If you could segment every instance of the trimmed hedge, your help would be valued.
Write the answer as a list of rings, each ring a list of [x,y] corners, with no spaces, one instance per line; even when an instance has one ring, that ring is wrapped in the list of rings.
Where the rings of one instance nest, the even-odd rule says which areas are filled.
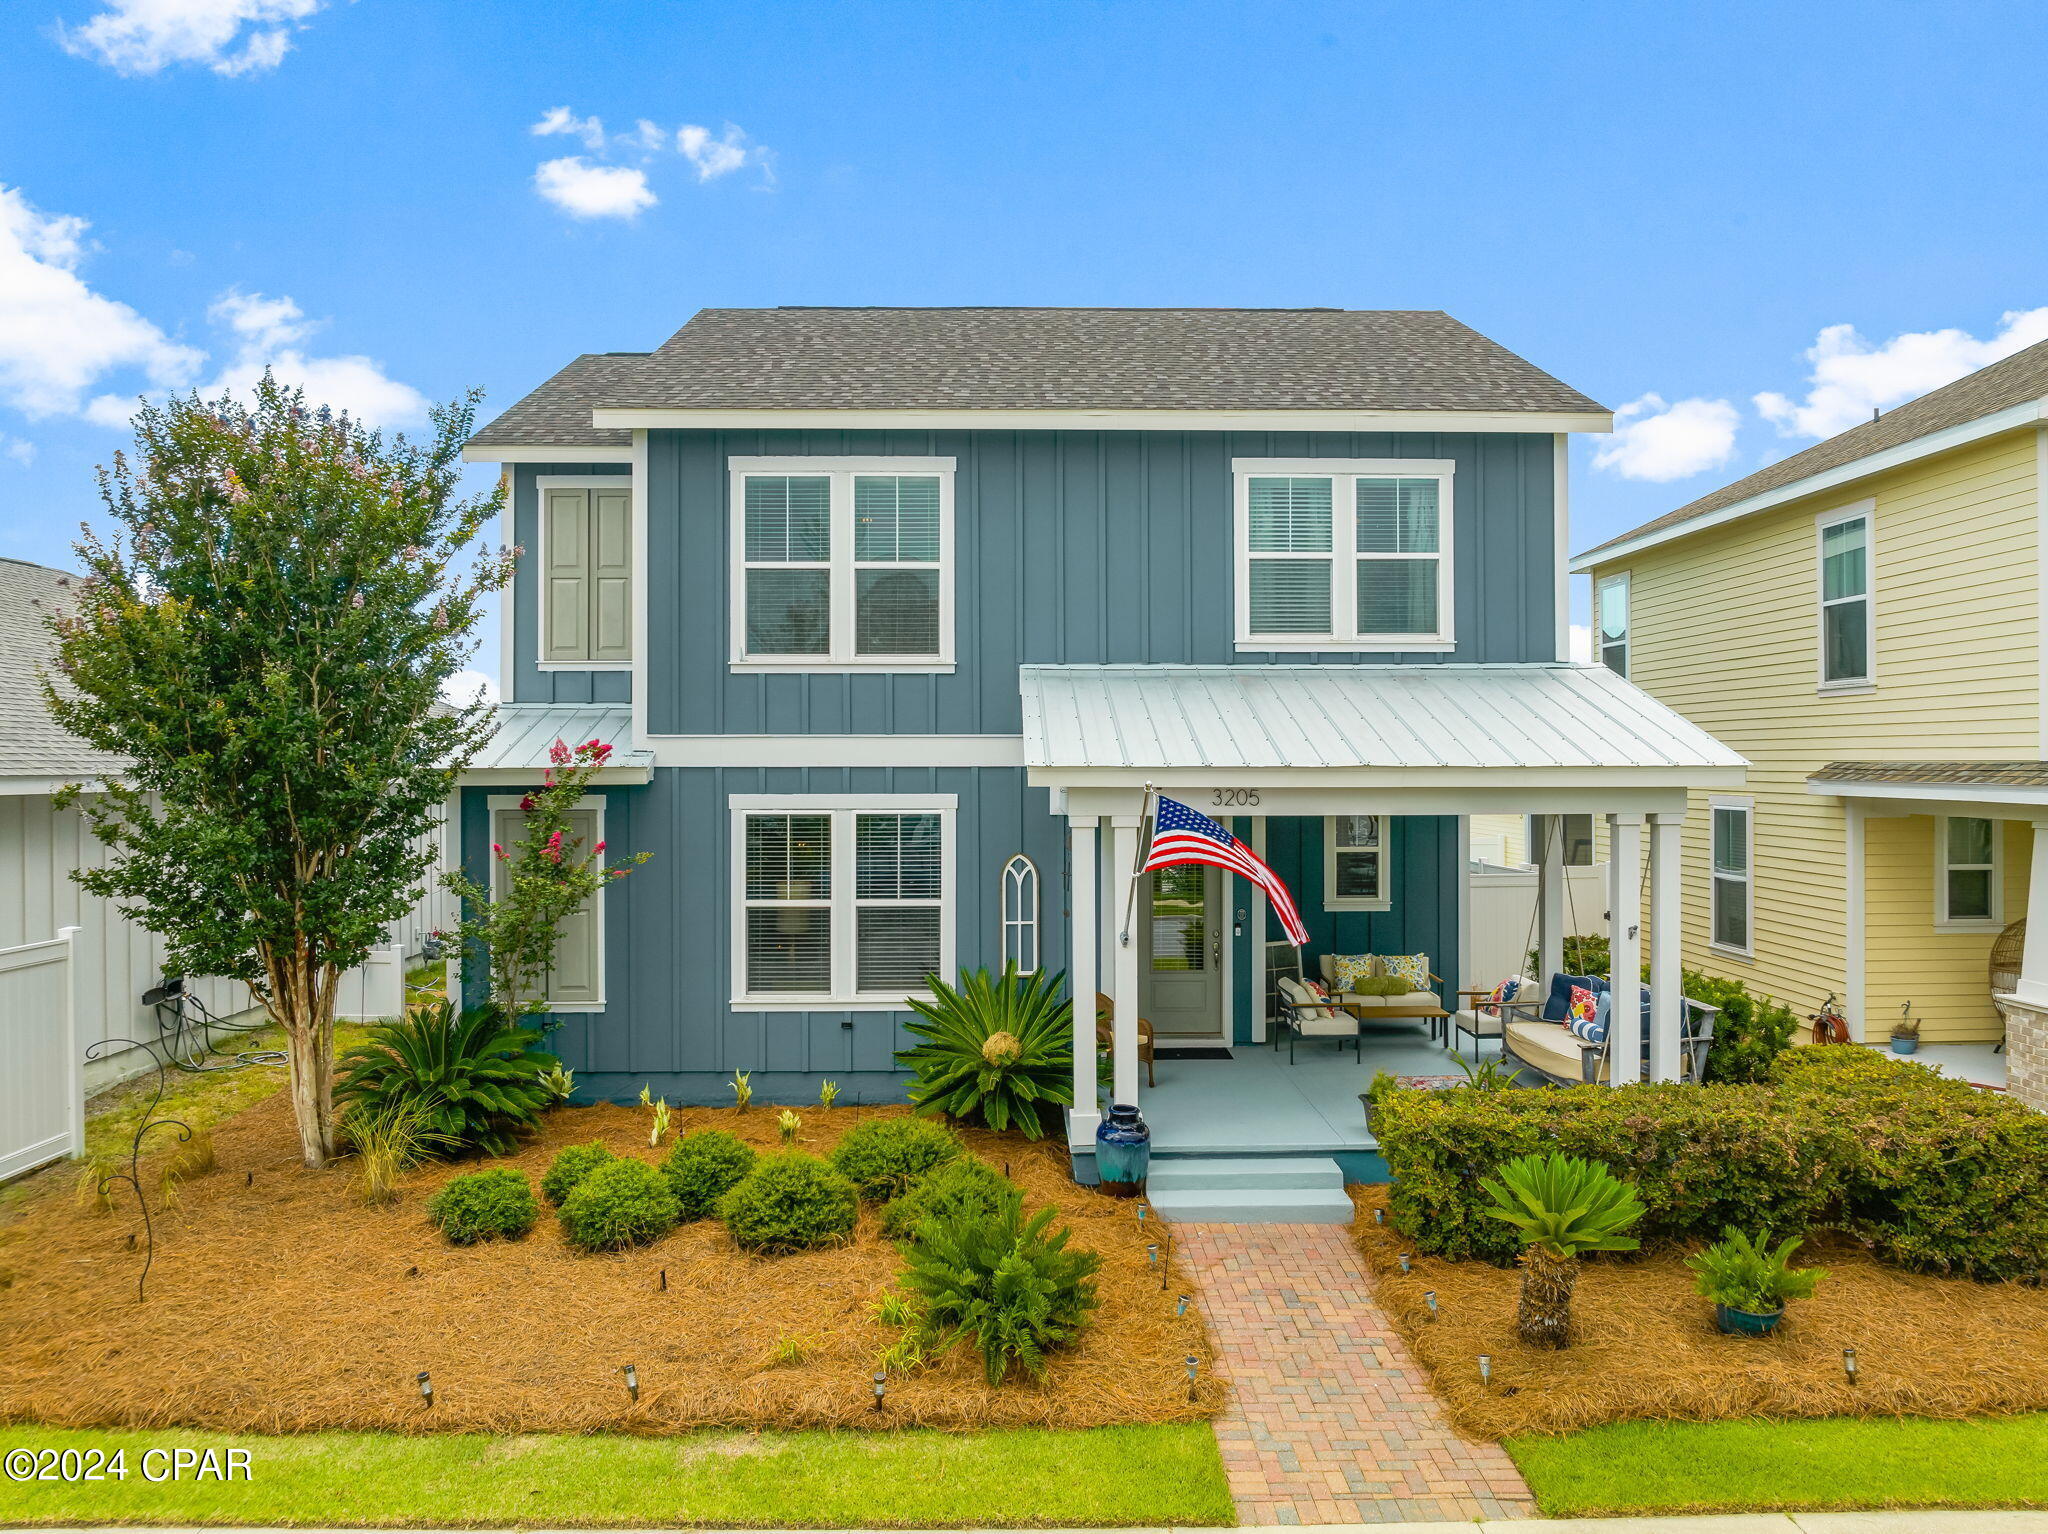
[[[1374,1129],[1393,1178],[1390,1196],[1395,1224],[1422,1250],[1453,1259],[1476,1257],[1506,1265],[1519,1246],[1512,1228],[1484,1217],[1479,1182],[1515,1156],[1554,1148],[1602,1162],[1635,1185],[1646,1206],[1643,1240],[1716,1240],[1729,1225],[1769,1239],[1830,1225],[1865,1241],[1880,1259],[1921,1270],[2000,1280],[2048,1271],[2048,1118],[2001,1096],[1855,1046],[1787,1050],[1761,1085],[1648,1085],[1497,1093],[1396,1091],[1378,1103]]]
[[[882,1233],[895,1240],[915,1239],[920,1226],[928,1221],[970,1218],[995,1219],[1008,1201],[1021,1198],[1021,1192],[1009,1178],[970,1154],[963,1154],[937,1168],[907,1193],[890,1201],[882,1210]]]
[[[859,1210],[854,1185],[824,1160],[801,1152],[787,1151],[761,1158],[751,1173],[720,1200],[718,1213],[735,1243],[744,1249],[773,1254],[787,1253],[838,1242],[853,1232]]]
[[[495,1168],[468,1173],[454,1178],[426,1202],[427,1217],[453,1244],[466,1245],[498,1238],[516,1239],[528,1233],[538,1217],[538,1207],[526,1173],[512,1168]]]
[[[555,1155],[542,1179],[541,1192],[550,1205],[560,1206],[579,1183],[600,1165],[615,1158],[613,1152],[599,1139],[587,1143],[568,1146]]]
[[[829,1156],[833,1166],[855,1186],[863,1200],[881,1202],[901,1197],[937,1167],[956,1158],[963,1149],[959,1137],[941,1125],[922,1118],[908,1117],[864,1121],[843,1135]]]
[[[679,1223],[679,1203],[664,1176],[654,1167],[636,1158],[620,1157],[600,1163],[574,1186],[557,1212],[568,1243],[587,1251],[615,1250],[656,1240]]]
[[[660,1168],[676,1196],[684,1222],[710,1217],[723,1197],[752,1171],[758,1156],[754,1150],[737,1136],[722,1130],[709,1129],[690,1132],[677,1140]]]

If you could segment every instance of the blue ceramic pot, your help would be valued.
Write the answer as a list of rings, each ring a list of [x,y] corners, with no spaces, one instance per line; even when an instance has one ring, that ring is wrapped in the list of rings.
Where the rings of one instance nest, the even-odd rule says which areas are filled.
[[[1130,1197],[1139,1193],[1149,1168],[1151,1133],[1136,1105],[1112,1103],[1106,1116],[1100,1121],[1096,1133],[1096,1159],[1100,1191],[1115,1196]]]
[[[1920,1042],[1919,1037],[1906,1037],[1895,1035],[1890,1040],[1891,1049],[1895,1054],[1908,1055],[1916,1053]]]
[[[1767,1335],[1774,1331],[1782,1318],[1783,1308],[1767,1313],[1755,1313],[1717,1304],[1715,1310],[1717,1328],[1725,1334]]]

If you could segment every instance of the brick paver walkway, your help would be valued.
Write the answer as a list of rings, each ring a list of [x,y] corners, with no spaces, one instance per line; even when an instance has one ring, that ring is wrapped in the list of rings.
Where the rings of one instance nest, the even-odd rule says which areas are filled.
[[[1200,1302],[1232,1389],[1230,1406],[1215,1425],[1239,1517],[1244,1524],[1346,1524],[1534,1516],[1534,1500],[1508,1455],[1496,1444],[1465,1439],[1453,1428],[1398,1334],[1373,1299],[1372,1282],[1346,1227],[1327,1225],[1188,1225],[1173,1229],[1179,1256],[1196,1278]]]

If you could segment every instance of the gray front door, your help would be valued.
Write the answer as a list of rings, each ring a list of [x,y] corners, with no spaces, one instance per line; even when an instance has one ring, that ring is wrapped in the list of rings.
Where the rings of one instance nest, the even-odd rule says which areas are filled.
[[[1203,865],[1182,865],[1156,871],[1146,879],[1139,896],[1146,906],[1144,928],[1149,950],[1141,956],[1141,1014],[1151,1022],[1158,1038],[1222,1037],[1223,872]]]

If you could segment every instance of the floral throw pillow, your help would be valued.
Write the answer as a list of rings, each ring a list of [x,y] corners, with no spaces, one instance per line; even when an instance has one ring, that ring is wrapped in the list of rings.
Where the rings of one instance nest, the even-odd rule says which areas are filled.
[[[1423,991],[1429,989],[1429,957],[1425,952],[1411,955],[1378,955],[1381,973],[1399,978],[1407,982],[1409,991]]]
[[[1500,1017],[1500,1004],[1517,1000],[1524,982],[1523,977],[1510,977],[1499,982],[1479,1009],[1482,1016]]]
[[[1587,987],[1574,986],[1571,990],[1570,1006],[1566,1023],[1573,1035],[1588,1042],[1599,1043],[1604,1039],[1605,1027],[1600,1015],[1599,997]]]
[[[1353,955],[1332,955],[1334,988],[1338,993],[1354,992],[1358,989],[1356,981],[1374,975],[1373,956],[1366,954]]]

